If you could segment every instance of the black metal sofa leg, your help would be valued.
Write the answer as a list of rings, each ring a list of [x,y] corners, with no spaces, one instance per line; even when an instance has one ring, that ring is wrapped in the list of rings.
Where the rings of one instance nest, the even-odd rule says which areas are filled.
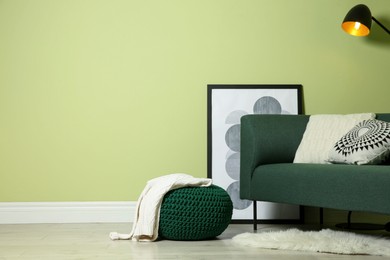
[[[257,202],[255,199],[253,202],[253,227],[256,232],[257,229]]]

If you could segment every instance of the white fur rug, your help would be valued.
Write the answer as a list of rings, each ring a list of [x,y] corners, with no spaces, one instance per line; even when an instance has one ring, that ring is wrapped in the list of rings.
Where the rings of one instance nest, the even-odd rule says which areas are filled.
[[[239,245],[270,249],[277,249],[301,251],[355,255],[375,255],[390,256],[390,240],[385,238],[378,237],[367,235],[356,234],[351,232],[335,231],[329,229],[325,229],[320,231],[301,231],[297,229],[290,229],[285,231],[277,231],[258,233],[244,233],[233,237],[233,241]]]

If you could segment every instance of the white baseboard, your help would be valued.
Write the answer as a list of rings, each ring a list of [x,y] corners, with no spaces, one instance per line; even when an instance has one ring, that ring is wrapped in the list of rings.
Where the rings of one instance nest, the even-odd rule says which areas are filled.
[[[0,202],[0,224],[18,224],[41,223],[92,223],[125,222],[133,222],[136,206],[136,202],[121,202],[116,201],[114,202]]]

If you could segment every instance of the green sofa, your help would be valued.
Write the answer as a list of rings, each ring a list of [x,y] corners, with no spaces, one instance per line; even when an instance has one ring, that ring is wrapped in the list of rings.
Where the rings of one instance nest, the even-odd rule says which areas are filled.
[[[293,163],[296,151],[300,143],[309,120],[309,115],[246,115],[241,118],[240,193],[242,199],[292,204],[304,206],[312,206],[321,208],[330,208],[350,211],[360,211],[384,214],[390,214],[390,164],[374,165],[321,164]],[[390,122],[390,114],[376,114],[377,119]],[[254,206],[254,222],[256,230],[256,210]]]

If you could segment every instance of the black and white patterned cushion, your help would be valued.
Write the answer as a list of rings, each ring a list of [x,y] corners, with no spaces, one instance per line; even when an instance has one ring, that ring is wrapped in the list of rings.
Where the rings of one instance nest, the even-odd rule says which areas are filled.
[[[354,164],[362,165],[363,164],[379,164],[387,160],[390,155],[390,123],[374,119],[362,121],[346,134],[335,144],[333,149],[329,152],[329,162],[335,163]]]

